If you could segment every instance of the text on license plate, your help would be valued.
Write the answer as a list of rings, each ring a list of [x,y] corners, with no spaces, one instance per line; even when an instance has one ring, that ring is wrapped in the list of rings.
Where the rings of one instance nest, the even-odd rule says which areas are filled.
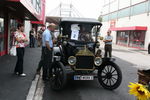
[[[87,74],[87,76],[75,75],[74,78],[74,80],[94,80],[94,77],[92,76],[88,76]]]

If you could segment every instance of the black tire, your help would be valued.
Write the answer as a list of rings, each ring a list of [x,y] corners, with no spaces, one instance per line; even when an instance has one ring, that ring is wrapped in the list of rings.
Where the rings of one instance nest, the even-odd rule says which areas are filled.
[[[150,44],[148,47],[148,54],[150,54]]]
[[[103,88],[110,90],[113,90],[119,87],[121,83],[122,79],[122,73],[118,65],[114,63],[109,61],[110,62],[106,62],[102,64],[98,70],[98,80],[100,84],[101,84]]]
[[[60,62],[53,62],[51,67],[50,70],[50,86],[52,90],[59,91],[63,89],[65,87],[67,79],[66,71],[64,65]]]

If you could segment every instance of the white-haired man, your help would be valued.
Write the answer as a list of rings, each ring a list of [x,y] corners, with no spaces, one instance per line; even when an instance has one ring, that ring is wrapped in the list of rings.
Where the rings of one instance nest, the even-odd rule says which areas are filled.
[[[49,71],[48,71],[51,66],[52,61],[52,57],[53,45],[53,38],[52,31],[53,33],[56,27],[57,26],[53,23],[52,23],[48,25],[47,29],[43,32],[42,37],[42,46],[44,51],[42,52],[44,52],[43,55],[43,77],[42,75],[43,80],[48,80]]]

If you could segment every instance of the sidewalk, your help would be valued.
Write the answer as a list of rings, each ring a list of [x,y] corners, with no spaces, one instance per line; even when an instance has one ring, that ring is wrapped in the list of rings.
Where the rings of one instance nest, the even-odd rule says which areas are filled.
[[[150,69],[150,61],[149,63],[150,56],[147,52],[146,50],[142,50],[134,48],[131,48],[120,46],[113,44],[113,48],[112,55],[115,57],[117,57],[121,59],[131,63],[135,65],[132,67],[135,67],[139,69],[143,69],[147,70],[145,69]],[[103,49],[104,45],[105,44],[101,44],[101,48]],[[103,51],[104,53],[104,50]]]
[[[41,49],[39,48],[26,48],[25,52],[24,63],[24,73],[28,74],[27,75],[26,77],[20,77],[13,74],[16,61],[17,60],[16,57],[12,57],[8,55],[7,55],[0,57],[0,100],[26,100],[26,97],[30,88],[32,82],[35,77],[36,69],[38,65],[39,59],[40,61]]]

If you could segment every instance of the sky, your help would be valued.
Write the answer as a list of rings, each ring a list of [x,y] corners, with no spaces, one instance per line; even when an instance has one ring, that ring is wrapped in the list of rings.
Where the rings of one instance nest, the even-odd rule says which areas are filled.
[[[79,13],[80,11],[80,13],[82,17],[91,18],[95,18],[97,19],[99,15],[100,15],[102,10],[103,0],[46,0],[46,14],[47,16],[50,12],[51,15],[59,15],[54,12],[57,12],[56,8],[58,7],[60,3],[67,4],[71,4],[72,2],[72,5],[76,8]]]

